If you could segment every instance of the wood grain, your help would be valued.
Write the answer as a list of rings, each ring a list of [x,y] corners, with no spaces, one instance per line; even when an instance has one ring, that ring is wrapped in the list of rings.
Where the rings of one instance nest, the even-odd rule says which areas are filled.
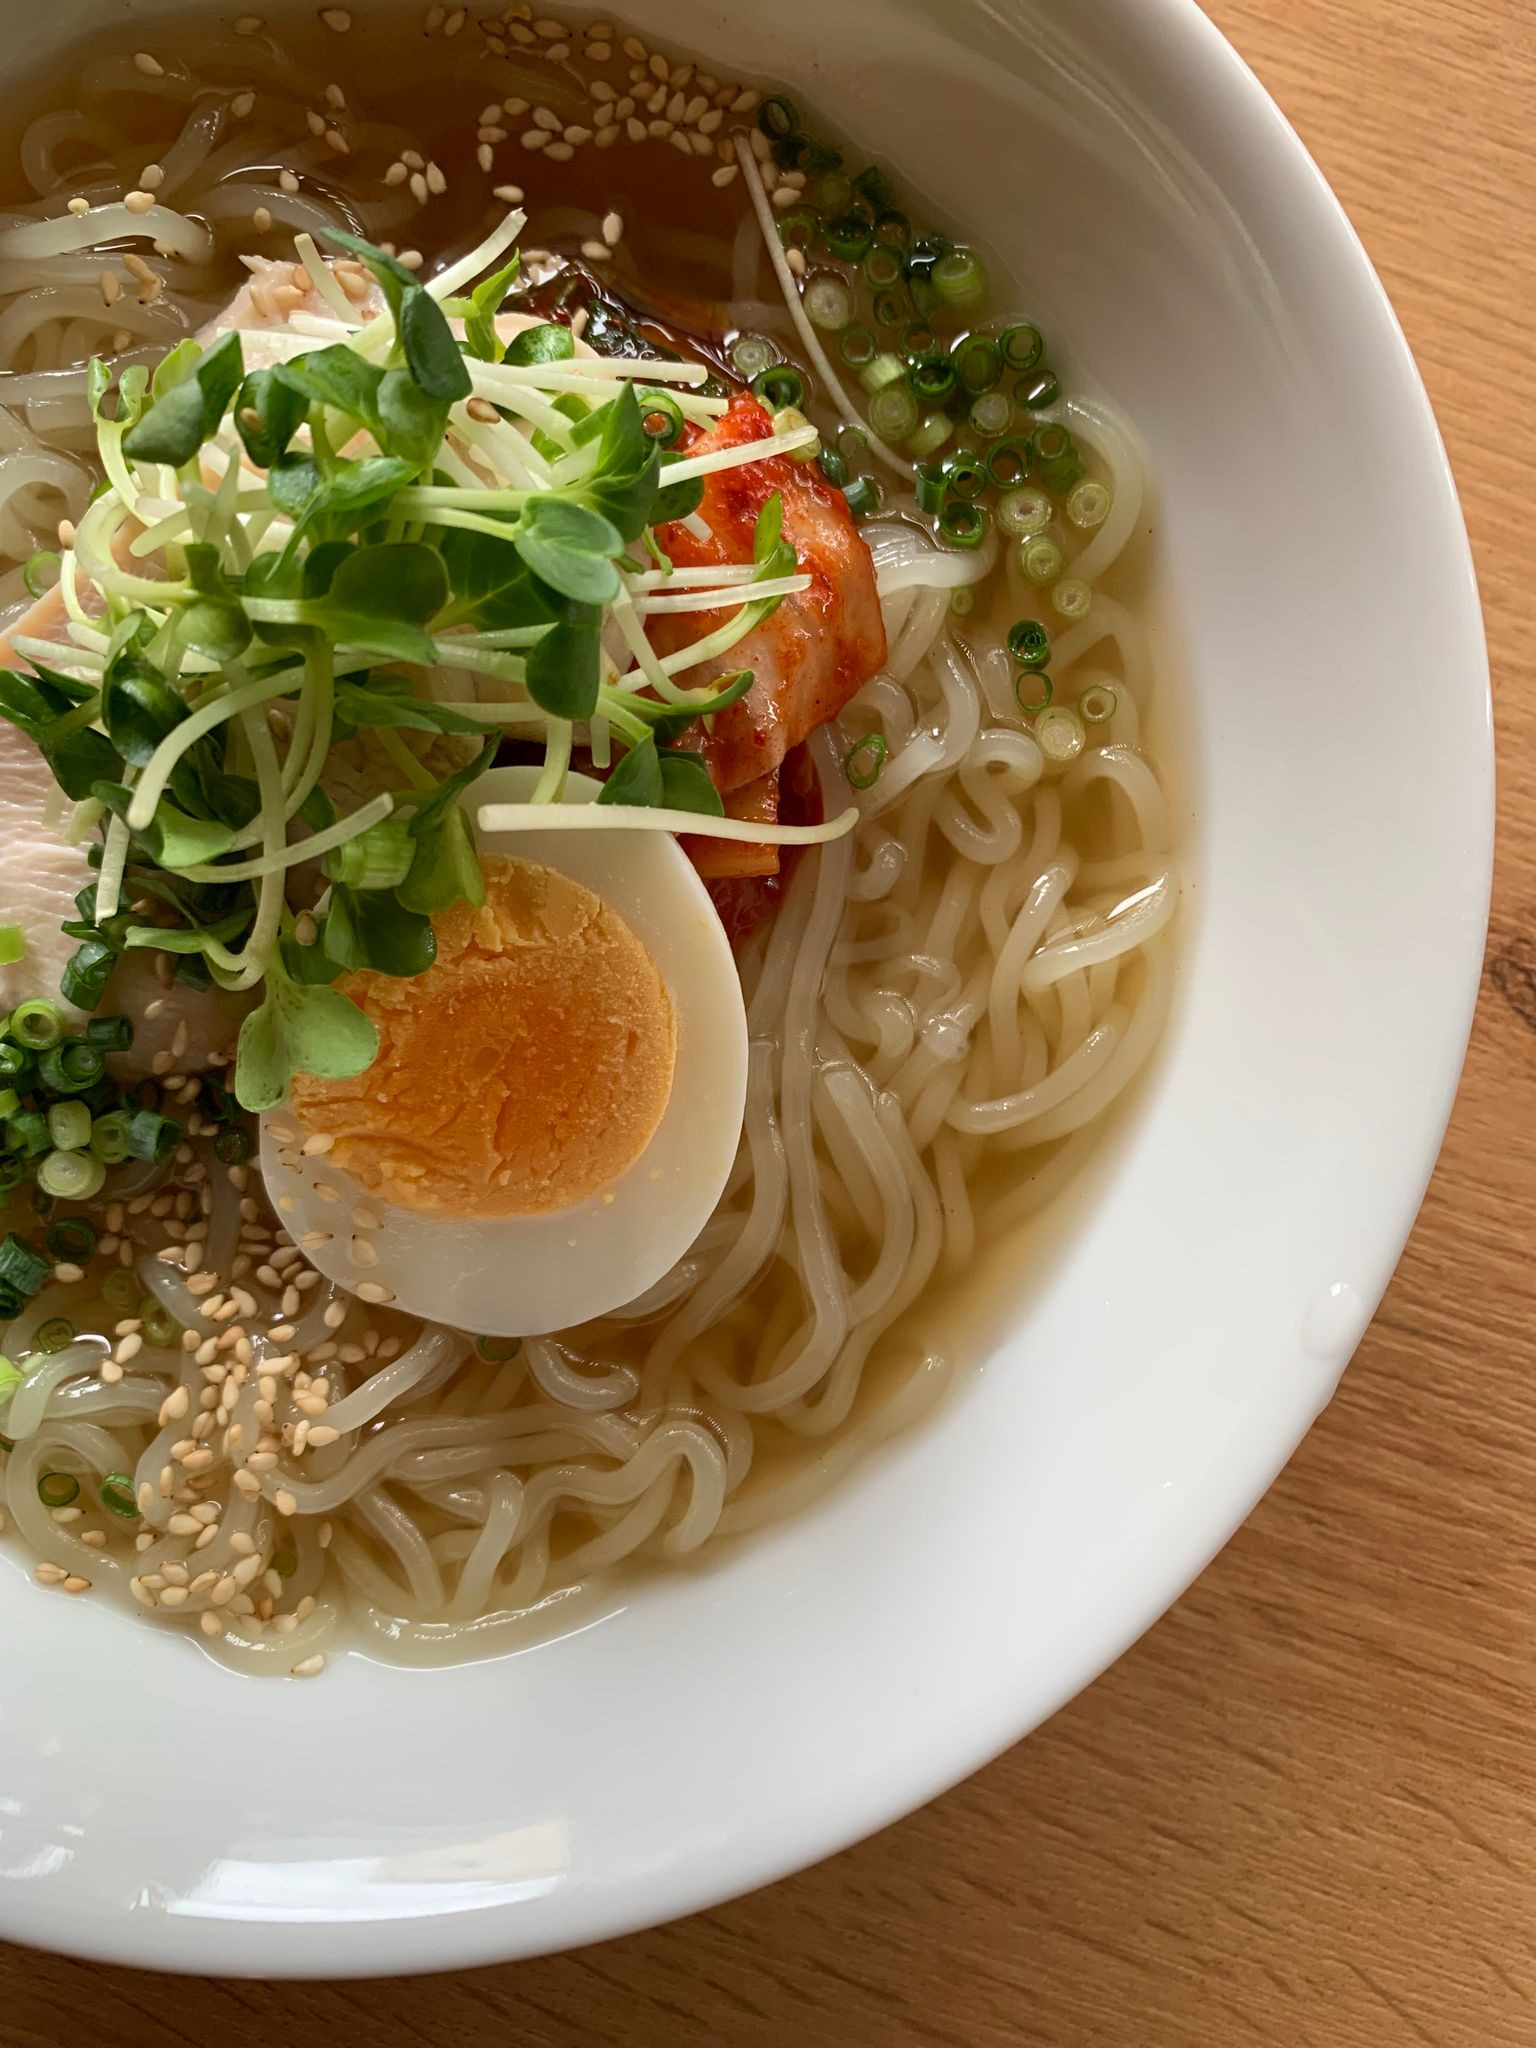
[[[1212,0],[1211,10],[1292,116],[1364,234],[1423,366],[1458,474],[1483,582],[1502,732],[1502,846],[1487,978],[1467,1077],[1441,1167],[1397,1279],[1338,1396],[1268,1500],[1172,1615],[1056,1722],[948,1798],[883,1836],[773,1891],[683,1924],[566,1958],[445,1979],[354,1987],[181,1984],[8,1952],[0,1955],[0,2041],[21,2048],[92,2039],[123,2047],[366,2040],[372,2048],[494,2041],[546,2048],[846,2043],[862,2048],[1259,2048],[1529,2048],[1536,2040],[1536,1545],[1531,1236],[1536,1217],[1536,556],[1531,539],[1536,422],[1528,327],[1536,304],[1536,180],[1528,108],[1536,89],[1536,19],[1529,0]]]

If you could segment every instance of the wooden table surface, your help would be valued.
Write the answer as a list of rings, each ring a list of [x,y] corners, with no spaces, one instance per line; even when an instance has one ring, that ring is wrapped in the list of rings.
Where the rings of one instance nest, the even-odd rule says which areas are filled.
[[[1484,992],[1465,1082],[1438,1174],[1395,1282],[1338,1395],[1267,1500],[1205,1577],[1139,1647],[1048,1727],[944,1800],[867,1844],[771,1891],[691,1921],[567,1957],[460,1976],[354,1987],[182,1983],[0,1950],[0,2042],[37,2048],[359,2040],[374,2048],[503,2042],[521,2048],[757,2048],[925,2048],[1259,2048],[1531,2048],[1536,2042],[1536,1355],[1530,1238],[1536,1223],[1536,542],[1536,392],[1529,371],[1536,300],[1536,168],[1528,103],[1536,92],[1534,0],[1212,0],[1211,10],[1294,120],[1358,225],[1403,318],[1443,424],[1478,556],[1500,710],[1502,847]]]

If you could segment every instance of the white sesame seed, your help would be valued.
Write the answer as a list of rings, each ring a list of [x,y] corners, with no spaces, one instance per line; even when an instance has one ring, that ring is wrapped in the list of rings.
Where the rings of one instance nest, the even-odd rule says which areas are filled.
[[[53,1268],[53,1279],[62,1284],[72,1284],[84,1279],[84,1270],[78,1265],[72,1262],[62,1261]]]
[[[749,88],[738,93],[731,103],[731,110],[740,113],[754,111],[760,102],[762,96],[757,90]]]
[[[273,1505],[283,1517],[290,1517],[296,1513],[298,1504],[295,1496],[289,1490],[280,1488],[272,1495]]]
[[[551,46],[544,53],[547,61],[555,63],[567,60],[571,55],[570,44],[562,42]]]
[[[723,120],[723,113],[717,109],[712,109],[699,117],[697,124],[700,132],[706,135],[713,135],[720,126]]]
[[[524,196],[523,188],[515,185],[508,184],[495,187],[493,196],[510,206],[520,205]]]
[[[435,161],[429,161],[426,167],[426,177],[429,190],[432,194],[439,196],[446,192],[447,184],[445,175]]]
[[[91,209],[89,200],[78,195],[69,200],[67,209],[70,214],[78,216],[88,214]]]
[[[134,66],[144,75],[152,77],[161,77],[165,75],[163,66],[151,53],[140,51],[134,55]]]
[[[581,243],[580,253],[588,262],[599,263],[611,262],[612,252],[605,242],[593,240]]]
[[[650,73],[655,78],[664,83],[668,81],[670,73],[670,68],[666,59],[659,53],[653,53],[648,60]]]
[[[489,174],[493,171],[495,158],[493,147],[489,143],[481,142],[477,148],[477,162],[480,169],[483,173]]]
[[[186,1603],[190,1597],[189,1589],[185,1586],[168,1585],[159,1594],[159,1604],[168,1607],[179,1606]]]
[[[718,188],[723,188],[733,182],[738,175],[738,166],[734,164],[722,164],[712,174],[711,183]]]
[[[341,8],[326,8],[321,11],[320,18],[324,24],[338,34],[347,33],[353,25],[351,13]]]
[[[67,1594],[78,1595],[90,1590],[92,1583],[89,1579],[79,1575],[70,1575],[64,1579],[63,1589]]]
[[[85,1545],[92,1548],[105,1548],[108,1539],[105,1532],[98,1529],[89,1529],[80,1532],[80,1541]]]
[[[317,1652],[292,1666],[292,1675],[303,1678],[319,1675],[325,1667],[325,1657]]]
[[[170,1517],[167,1526],[170,1533],[175,1535],[190,1536],[200,1533],[201,1526],[189,1514],[178,1512]]]
[[[670,136],[674,131],[673,124],[664,118],[656,118],[646,124],[646,132],[655,139],[664,139]]]
[[[247,15],[237,19],[234,24],[234,33],[247,36],[259,33],[264,25],[262,18],[252,15]]]
[[[535,107],[532,117],[535,125],[552,133],[559,133],[563,125],[559,116],[551,109],[546,106]]]
[[[63,1568],[48,1562],[42,1562],[35,1567],[34,1577],[40,1583],[46,1585],[62,1584],[67,1575]]]
[[[116,1384],[124,1378],[124,1369],[123,1364],[114,1358],[104,1361],[100,1368],[100,1379],[107,1384]]]
[[[326,1424],[311,1424],[308,1429],[308,1443],[313,1448],[323,1448],[339,1440],[341,1432],[333,1426]]]
[[[536,19],[532,22],[534,33],[545,40],[559,41],[564,38],[566,31],[560,22],[547,17]]]
[[[359,1283],[356,1292],[359,1298],[374,1303],[383,1303],[393,1300],[393,1291],[377,1282],[366,1281]]]
[[[713,153],[713,145],[709,137],[695,131],[688,134],[686,138],[693,155],[707,157]]]
[[[467,16],[467,9],[460,7],[453,10],[443,27],[444,36],[450,38],[456,36],[464,27]]]
[[[590,88],[590,97],[595,102],[604,103],[613,101],[616,97],[615,87],[603,80],[598,80],[593,82]]]
[[[211,1637],[216,1637],[222,1635],[224,1631],[224,1624],[219,1616],[211,1610],[207,1610],[201,1615],[199,1625],[202,1632]]]
[[[642,62],[647,58],[649,53],[645,44],[639,39],[635,37],[626,38],[622,46],[624,53],[635,61]]]
[[[77,1506],[64,1506],[50,1510],[51,1519],[57,1524],[70,1524],[77,1520],[82,1519],[85,1511]]]
[[[253,91],[247,90],[236,95],[232,101],[230,110],[233,117],[240,119],[248,117],[256,106],[256,95]]]
[[[602,239],[611,248],[616,247],[622,239],[623,231],[622,217],[616,212],[610,212],[604,218],[601,228]]]
[[[668,118],[675,123],[683,119],[687,102],[685,94],[679,91],[672,94],[665,104],[665,111]]]
[[[620,127],[616,124],[609,124],[599,129],[596,133],[594,139],[595,148],[603,149],[611,147],[618,138],[621,132]]]
[[[612,57],[612,45],[604,41],[592,41],[586,45],[584,53],[592,62],[606,62]]]
[[[347,106],[344,90],[336,82],[328,83],[325,89],[325,95],[327,102],[333,109],[342,110]]]
[[[284,192],[291,195],[300,192],[300,182],[298,176],[290,170],[285,168],[279,172],[279,185]]]
[[[324,138],[327,146],[335,153],[339,155],[350,155],[350,145],[340,131],[332,127],[325,129]]]
[[[413,172],[410,176],[410,189],[418,204],[426,205],[429,196],[428,187],[424,174],[420,172]]]
[[[615,103],[613,110],[613,119],[621,122],[629,117],[635,110],[635,99],[630,96],[625,96]]]
[[[787,265],[795,276],[804,276],[806,271],[806,260],[803,252],[797,248],[792,247],[785,252]]]
[[[236,1587],[242,1589],[250,1585],[260,1576],[264,1568],[264,1560],[259,1552],[253,1552],[243,1557],[230,1574]]]
[[[646,128],[644,123],[632,115],[626,122],[626,132],[630,140],[637,143],[645,141],[646,136]]]
[[[258,234],[265,235],[271,231],[273,223],[273,217],[269,209],[264,206],[258,206],[253,212],[253,224]]]
[[[673,147],[683,154],[688,155],[692,153],[692,148],[689,137],[680,130],[674,130],[668,139]]]
[[[564,141],[574,147],[580,147],[592,139],[593,130],[579,124],[566,127],[563,132]]]
[[[306,112],[306,123],[311,134],[317,137],[323,136],[328,125],[323,115],[312,109]]]

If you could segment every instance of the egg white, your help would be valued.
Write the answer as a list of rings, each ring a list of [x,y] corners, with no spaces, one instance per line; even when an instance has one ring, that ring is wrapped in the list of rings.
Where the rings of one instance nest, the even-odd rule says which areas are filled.
[[[660,1123],[644,1151],[610,1187],[573,1206],[536,1217],[457,1219],[431,1216],[386,1203],[322,1156],[295,1159],[295,1145],[274,1133],[303,1130],[288,1104],[262,1118],[260,1161],[269,1194],[292,1236],[333,1233],[307,1255],[327,1277],[349,1290],[384,1288],[396,1306],[428,1319],[494,1337],[546,1334],[618,1308],[645,1292],[685,1254],[709,1218],[731,1173],[742,1129],[747,1077],[747,1028],[741,986],[728,940],[702,881],[671,835],[646,831],[484,833],[475,827],[480,851],[543,864],[591,890],[622,916],[650,952],[672,997],[678,1026],[673,1087]],[[528,801],[538,777],[532,768],[491,769],[470,790],[469,816],[482,804]],[[601,785],[573,774],[564,801],[593,803]],[[374,1248],[377,1264],[359,1265],[351,1252],[354,1235]],[[353,1220],[358,1204],[383,1220],[378,1229],[356,1231]]]

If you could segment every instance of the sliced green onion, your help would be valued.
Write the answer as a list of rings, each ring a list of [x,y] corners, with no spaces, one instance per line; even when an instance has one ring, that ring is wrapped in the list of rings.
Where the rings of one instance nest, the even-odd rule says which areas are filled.
[[[890,198],[890,185],[885,173],[876,166],[872,165],[867,167],[853,179],[854,189],[870,206],[878,210],[888,206]]]
[[[886,351],[874,356],[862,369],[859,380],[870,393],[877,393],[890,386],[903,383],[906,375],[906,364],[894,352]]]
[[[101,1503],[110,1512],[122,1518],[137,1518],[138,1509],[132,1475],[121,1472],[114,1472],[104,1476],[99,1484],[98,1493]]]
[[[903,386],[890,385],[876,391],[868,404],[868,418],[874,431],[887,440],[903,440],[917,428],[921,416],[917,399]]]
[[[757,113],[758,127],[771,140],[778,140],[795,133],[799,126],[798,112],[793,102],[784,95],[771,95],[760,103]]]
[[[50,1222],[44,1233],[44,1243],[55,1260],[86,1266],[94,1255],[98,1240],[96,1229],[85,1218],[67,1217]]]
[[[1062,550],[1056,542],[1047,536],[1042,535],[1022,542],[1020,559],[1023,572],[1030,582],[1043,585],[1053,583],[1060,575],[1063,565]]]
[[[681,441],[685,428],[685,418],[678,400],[671,392],[658,388],[642,387],[637,393],[645,431],[661,447],[669,448]]]
[[[949,608],[951,615],[958,617],[969,616],[975,609],[976,599],[974,587],[967,585],[962,585],[953,590],[950,597]]]
[[[731,363],[738,375],[748,382],[779,360],[780,351],[774,342],[767,337],[756,333],[748,333],[738,336],[731,346]]]
[[[988,277],[985,264],[973,249],[958,247],[941,257],[934,267],[931,281],[941,300],[955,310],[965,312],[974,310],[984,302],[988,292]]]
[[[110,1272],[101,1283],[101,1297],[105,1304],[119,1315],[128,1315],[135,1311],[141,1295],[141,1287],[134,1273],[129,1269],[119,1266]]]
[[[60,991],[65,999],[79,1009],[90,1009],[102,999],[106,984],[117,962],[117,951],[106,940],[93,937],[82,941],[68,960],[60,977]],[[189,962],[194,956],[185,956]]]
[[[58,551],[40,550],[29,556],[23,568],[23,582],[28,595],[39,600],[57,585],[62,568],[62,556]]]
[[[39,1080],[48,1088],[58,1093],[75,1094],[95,1085],[105,1075],[105,1055],[102,1050],[83,1041],[71,1039],[51,1047],[41,1054],[39,1061]]]
[[[797,248],[804,251],[812,247],[820,235],[821,218],[815,210],[807,206],[800,205],[789,208],[778,217],[777,229],[781,245],[786,248]]]
[[[13,1233],[0,1242],[0,1286],[28,1300],[38,1292],[51,1275],[51,1263],[23,1239]]]
[[[1051,652],[1051,637],[1046,627],[1036,620],[1025,618],[1017,621],[1009,630],[1007,637],[1008,649],[1014,660],[1026,669],[1039,670],[1047,667]]]
[[[0,1091],[0,1120],[8,1119],[19,1111],[21,1104],[21,1097],[14,1088],[8,1087]]]
[[[111,1111],[99,1117],[93,1123],[89,1143],[90,1151],[106,1165],[120,1165],[132,1156],[130,1137],[132,1118],[131,1112]]]
[[[899,284],[904,276],[904,269],[899,254],[893,249],[877,243],[862,260],[861,268],[865,281],[873,291],[885,291]]]
[[[969,550],[979,548],[985,540],[990,523],[986,510],[976,504],[952,498],[946,504],[939,518],[939,533],[950,546]]]
[[[954,496],[966,500],[973,500],[982,496],[988,487],[989,479],[985,468],[972,452],[966,450],[957,452],[945,465],[949,489]]]
[[[1060,381],[1050,369],[1041,369],[1033,374],[1019,379],[1014,386],[1014,394],[1019,403],[1031,410],[1045,410],[1058,403],[1061,396]]]
[[[877,326],[884,328],[904,327],[911,321],[913,310],[911,299],[904,289],[897,287],[889,287],[876,292],[872,302],[872,316]]]
[[[1118,697],[1114,689],[1104,684],[1093,684],[1084,689],[1079,695],[1077,706],[1079,714],[1087,724],[1094,725],[1106,723],[1114,717],[1118,707]]]
[[[26,1159],[34,1158],[50,1149],[50,1141],[46,1119],[40,1112],[24,1110],[6,1120],[6,1144],[8,1149]]]
[[[271,1559],[271,1569],[284,1579],[291,1578],[297,1572],[299,1561],[297,1551],[291,1545],[274,1550]]]
[[[822,447],[817,458],[820,469],[829,483],[840,489],[847,484],[850,474],[848,463],[837,449]]]
[[[861,460],[868,450],[868,434],[861,425],[845,424],[838,429],[837,442],[838,450],[851,465]]]
[[[947,413],[936,410],[926,415],[915,432],[908,436],[906,445],[915,457],[920,460],[930,457],[946,444],[955,431],[955,423]]]
[[[486,1362],[501,1363],[510,1362],[518,1356],[523,1345],[520,1338],[500,1338],[486,1335],[477,1338],[475,1349]]]
[[[1086,617],[1092,607],[1093,593],[1090,585],[1077,578],[1064,578],[1056,584],[1052,594],[1052,602],[1058,614],[1067,619],[1076,621]]]
[[[1112,506],[1112,494],[1108,487],[1097,480],[1085,479],[1074,487],[1069,496],[1065,507],[1068,520],[1077,528],[1087,530],[1102,524]]]
[[[70,1474],[51,1470],[39,1476],[36,1489],[38,1497],[44,1506],[53,1509],[66,1507],[76,1500],[80,1491],[78,1479]]]
[[[132,1047],[135,1029],[127,1016],[117,1015],[105,1017],[93,1017],[87,1020],[82,1034],[86,1043],[108,1051],[126,1051]]]
[[[129,1152],[135,1158],[160,1163],[170,1156],[181,1142],[184,1135],[183,1126],[175,1120],[152,1111],[139,1111],[131,1117],[128,1134]]]
[[[1052,703],[1053,683],[1049,674],[1024,668],[1015,676],[1014,693],[1021,710],[1028,715],[1036,715]]]
[[[65,1020],[57,1006],[44,999],[34,999],[20,1003],[12,1013],[7,1029],[8,1036],[28,1051],[39,1052],[54,1046],[64,1036]]]
[[[978,394],[991,391],[1002,375],[1003,359],[998,343],[991,336],[977,333],[968,336],[956,344],[952,352],[961,384],[967,391]]]
[[[938,354],[930,354],[917,357],[909,362],[908,379],[914,394],[926,405],[942,404],[956,388],[958,381],[958,369],[950,357]]]
[[[38,1185],[48,1194],[57,1198],[74,1201],[88,1200],[99,1192],[104,1183],[106,1170],[102,1162],[89,1152],[76,1150],[54,1150],[42,1161],[37,1170]]]
[[[1032,323],[1019,323],[1005,328],[998,340],[1003,361],[1007,368],[1017,373],[1026,373],[1035,369],[1043,356],[1044,344],[1040,331]]]
[[[18,924],[0,925],[0,966],[14,965],[24,957],[26,949],[25,934]]]
[[[938,351],[940,347],[940,338],[931,325],[924,321],[908,321],[903,331],[900,344],[902,352],[907,358],[909,365]],[[948,388],[952,388],[955,380],[951,379]]]
[[[22,1046],[0,1041],[0,1077],[7,1080],[20,1078],[30,1070],[33,1064],[32,1055]]]
[[[851,325],[844,328],[839,337],[839,349],[844,360],[852,367],[861,369],[873,359],[878,348],[873,333],[866,325]]]
[[[824,222],[823,240],[828,252],[844,261],[860,262],[873,246],[873,228],[866,216],[858,212],[841,212]]]
[[[820,274],[808,281],[803,290],[802,298],[806,314],[812,325],[826,332],[837,332],[848,326],[853,317],[854,307],[853,295],[847,283],[840,277],[828,274]]]
[[[55,1317],[45,1321],[37,1330],[35,1340],[38,1349],[49,1354],[62,1350],[74,1341],[77,1333],[74,1325],[67,1318]]]
[[[948,474],[943,465],[925,461],[916,466],[914,478],[918,510],[935,517],[941,509],[948,491]]]
[[[817,205],[827,214],[838,215],[852,207],[855,197],[855,187],[852,178],[839,167],[827,171],[818,179],[815,196]]]
[[[92,1127],[90,1111],[84,1103],[77,1100],[67,1100],[53,1104],[46,1113],[50,1136],[55,1147],[67,1151],[79,1150],[88,1144]]]
[[[1066,705],[1050,704],[1035,717],[1034,735],[1048,761],[1055,765],[1065,765],[1082,753],[1086,737],[1083,721],[1076,710]]]
[[[989,452],[987,460],[988,473],[992,481],[1005,491],[1010,491],[1027,481],[1032,472],[1034,457],[1030,441],[1022,437],[1012,437],[998,442]]]
[[[1012,403],[1004,393],[994,390],[981,393],[971,406],[969,419],[978,432],[989,438],[1005,434],[1015,415]]]
[[[812,425],[806,415],[795,406],[781,408],[773,414],[773,426],[776,434],[782,435],[797,432]],[[788,459],[800,465],[815,461],[821,452],[819,439],[788,450]]]
[[[238,1126],[231,1126],[218,1133],[213,1142],[213,1149],[217,1158],[225,1165],[241,1165],[252,1156],[253,1148],[252,1140],[247,1132]]]
[[[879,777],[888,753],[887,743],[880,733],[872,733],[856,743],[844,757],[843,772],[850,785],[859,790],[866,790],[872,787]]]
[[[1021,538],[1032,537],[1042,532],[1051,520],[1053,507],[1045,493],[1035,488],[1017,488],[1007,492],[998,504],[997,515],[1000,526],[1011,536]]]
[[[1073,452],[1074,446],[1070,432],[1058,422],[1046,422],[1035,428],[1030,437],[1029,444],[1035,460],[1040,465],[1057,463]]]
[[[761,372],[751,380],[751,391],[770,413],[801,406],[805,396],[805,382],[799,371],[789,364],[777,364]]]
[[[898,250],[907,248],[911,239],[911,223],[905,214],[896,209],[887,209],[878,214],[873,225],[874,242],[883,248]]]
[[[871,476],[863,475],[854,478],[846,488],[844,493],[850,512],[855,519],[863,519],[878,511],[883,503],[883,492],[877,480]]]
[[[139,1313],[143,1326],[143,1332],[148,1342],[162,1348],[168,1348],[178,1342],[181,1328],[174,1316],[153,1297],[146,1297],[140,1304]]]

